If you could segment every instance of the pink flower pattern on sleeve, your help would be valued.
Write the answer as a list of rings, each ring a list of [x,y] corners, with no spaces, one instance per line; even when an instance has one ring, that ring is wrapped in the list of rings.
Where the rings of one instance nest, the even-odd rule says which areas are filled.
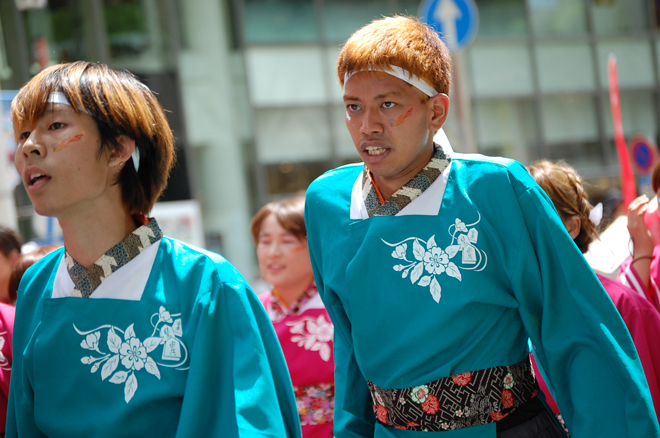
[[[334,368],[333,341],[334,327],[313,282],[299,299],[287,309],[271,292],[260,296],[274,327],[284,354],[294,388],[302,428],[303,438],[333,438],[334,391]]]

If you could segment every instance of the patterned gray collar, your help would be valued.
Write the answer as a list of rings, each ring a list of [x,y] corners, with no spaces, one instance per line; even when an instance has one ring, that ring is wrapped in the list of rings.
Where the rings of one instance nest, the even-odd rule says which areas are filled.
[[[367,166],[365,165],[363,173],[362,187],[363,197],[369,217],[395,215],[417,198],[434,183],[451,162],[451,156],[443,151],[442,147],[434,143],[435,152],[427,165],[414,177],[400,188],[389,198],[381,205],[375,188],[372,183]]]
[[[90,268],[86,268],[70,256],[68,252],[65,252],[65,261],[68,272],[74,284],[74,288],[70,296],[75,297],[89,297],[98,287],[102,282],[119,269],[128,263],[153,243],[162,238],[163,234],[155,219],[151,218],[149,222],[139,227],[125,238],[110,249],[93,264]]]

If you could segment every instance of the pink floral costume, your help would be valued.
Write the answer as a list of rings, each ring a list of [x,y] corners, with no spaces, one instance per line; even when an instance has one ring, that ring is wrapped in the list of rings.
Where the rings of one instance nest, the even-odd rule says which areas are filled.
[[[6,423],[6,417],[12,362],[12,339],[15,311],[14,307],[6,304],[0,303],[0,386],[1,390],[0,401],[0,433],[4,434]]]
[[[333,436],[334,387],[333,325],[315,286],[313,282],[299,299],[287,310],[270,291],[259,296],[272,322],[281,345],[289,370],[294,388],[304,438],[327,438]]]
[[[650,301],[656,309],[660,310],[660,291],[659,287],[660,281],[660,246],[655,246],[650,266],[649,280],[650,282],[649,287],[645,286],[644,282],[632,264],[633,259],[631,256],[623,262],[620,268],[619,274],[616,280],[620,283],[632,289],[640,295]]]

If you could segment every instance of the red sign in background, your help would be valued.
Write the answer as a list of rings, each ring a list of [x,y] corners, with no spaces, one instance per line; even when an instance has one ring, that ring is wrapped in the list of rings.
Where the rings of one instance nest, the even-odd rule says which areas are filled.
[[[626,207],[636,198],[636,185],[626,143],[624,138],[621,114],[616,59],[614,55],[610,54],[608,61],[609,93],[613,121],[615,142],[619,161],[619,165],[621,178],[623,203]]]

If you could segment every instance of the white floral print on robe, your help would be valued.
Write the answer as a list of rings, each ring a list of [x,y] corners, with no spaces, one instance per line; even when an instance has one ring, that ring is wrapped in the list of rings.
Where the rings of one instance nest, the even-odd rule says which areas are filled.
[[[291,328],[290,333],[294,335],[290,339],[299,346],[311,351],[318,351],[322,359],[326,362],[330,360],[331,354],[331,350],[330,343],[333,339],[333,326],[322,314],[316,318],[310,317],[305,317],[293,322],[286,322]]]
[[[101,379],[116,384],[124,384],[124,398],[126,403],[130,402],[138,387],[137,373],[144,369],[148,373],[160,380],[161,376],[159,366],[183,370],[188,369],[186,363],[188,356],[187,348],[179,338],[183,335],[182,331],[181,318],[173,319],[181,314],[172,315],[161,305],[159,312],[154,314],[150,318],[154,329],[152,335],[141,341],[136,335],[133,323],[125,331],[113,325],[104,325],[88,331],[81,331],[74,325],[76,332],[85,337],[80,344],[83,349],[98,353],[80,358],[84,365],[91,365],[90,373],[96,373],[101,367]],[[163,345],[161,357],[158,362],[148,355],[161,345]],[[107,330],[106,342],[109,353],[102,352],[101,337],[103,330]],[[117,371],[120,363],[124,368]],[[122,333],[124,337],[119,336],[117,332]],[[157,317],[157,323],[153,322]]]

